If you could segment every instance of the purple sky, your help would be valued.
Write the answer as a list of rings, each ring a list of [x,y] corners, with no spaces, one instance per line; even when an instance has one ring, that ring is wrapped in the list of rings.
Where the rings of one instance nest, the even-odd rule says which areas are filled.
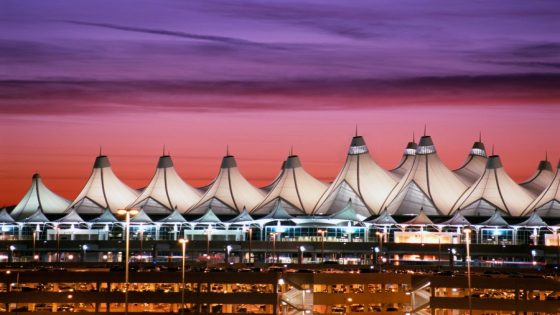
[[[25,191],[32,173],[39,170],[64,197],[72,198],[84,182],[99,145],[103,145],[123,179],[134,188],[145,185],[163,143],[167,145],[188,171],[182,175],[196,185],[204,185],[215,175],[215,169],[227,143],[232,147],[249,179],[260,186],[274,177],[291,144],[312,174],[326,181],[335,177],[350,138],[357,123],[376,158],[385,168],[393,167],[414,130],[418,136],[426,122],[447,165],[458,168],[480,130],[489,144],[496,144],[507,168],[518,181],[528,177],[547,149],[553,162],[559,158],[560,107],[560,5],[558,1],[204,1],[0,0],[0,205],[16,202]]]

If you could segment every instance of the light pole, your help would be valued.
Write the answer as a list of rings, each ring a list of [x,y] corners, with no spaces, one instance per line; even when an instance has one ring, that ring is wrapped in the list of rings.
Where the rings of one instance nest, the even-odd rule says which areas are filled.
[[[374,265],[376,266],[378,263],[378,256],[380,251],[379,247],[375,247],[374,250],[375,255],[374,256]]]
[[[121,215],[125,215],[126,228],[125,231],[126,235],[125,244],[125,315],[129,314],[128,313],[128,306],[129,272],[129,258],[130,236],[130,221],[131,215],[136,215],[139,211],[135,209],[118,209],[117,214]]]
[[[181,268],[182,274],[182,279],[181,300],[181,314],[184,315],[184,305],[185,285],[185,270],[186,250],[186,246],[189,242],[188,239],[180,239],[179,242],[181,243],[182,247],[182,270]]]
[[[55,228],[56,233],[57,249],[57,262],[60,262],[60,229],[57,225]]]
[[[14,252],[16,248],[14,245],[10,245],[9,248],[10,252],[9,261],[11,264],[14,260]]]
[[[207,249],[206,253],[207,255],[207,259],[211,258],[210,257],[210,248],[211,232],[211,226],[209,226],[206,231],[207,237]]]
[[[377,238],[378,236],[379,246],[379,252],[382,258],[383,258],[383,238],[384,234],[381,232],[377,231],[376,234]],[[380,265],[381,265],[383,261],[381,259]]]
[[[472,309],[471,278],[471,271],[470,264],[471,266],[470,245],[470,240],[472,229],[469,227],[467,227],[463,229],[464,234],[465,232],[466,250],[467,273],[468,292],[468,296],[469,314],[472,315]]]
[[[276,263],[276,237],[277,233],[275,232],[270,233],[270,235],[272,237],[273,245],[272,256],[273,254],[272,261],[273,264]]]
[[[33,238],[32,242],[33,250],[33,260],[36,260],[37,259],[36,252],[36,235],[37,231],[35,229],[32,234],[32,238]]]
[[[531,250],[532,261],[532,265],[535,266],[537,265],[536,258],[537,252],[534,248],[533,250]]]
[[[323,263],[325,262],[324,253],[324,242],[326,230],[319,230],[318,232],[321,236],[321,262]]]
[[[253,262],[252,251],[252,228],[250,228],[248,229],[249,237],[249,263],[251,263]]]
[[[228,264],[230,263],[230,254],[233,247],[231,245],[227,245],[226,248],[226,257],[225,261],[227,265]]]
[[[82,262],[85,262],[86,260],[86,252],[88,248],[89,247],[85,244],[83,245],[82,246],[83,253],[82,258]]]
[[[304,256],[305,248],[304,246],[300,246],[299,248],[300,254],[299,263],[302,264],[303,264],[303,260]]]

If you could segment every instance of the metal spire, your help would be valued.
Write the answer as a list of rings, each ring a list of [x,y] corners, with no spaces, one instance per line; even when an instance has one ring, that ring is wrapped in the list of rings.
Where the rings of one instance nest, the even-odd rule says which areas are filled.
[[[229,144],[227,144],[226,147],[226,156],[229,156],[230,155],[229,150]]]
[[[99,156],[102,156],[102,145],[100,145],[99,150]]]
[[[491,155],[495,155],[494,152],[495,145],[493,143],[492,148]]]
[[[422,135],[426,136],[427,130],[427,124],[425,124],[424,127],[424,134]]]
[[[165,143],[163,146],[162,154],[164,157],[165,153]]]
[[[293,143],[290,148],[289,155],[289,156],[293,156]]]
[[[413,130],[413,135],[412,142],[416,143],[415,142],[415,133]]]
[[[480,132],[479,130],[479,142],[482,142],[481,130]]]
[[[355,137],[359,136],[358,135],[358,124],[356,124],[355,127]]]

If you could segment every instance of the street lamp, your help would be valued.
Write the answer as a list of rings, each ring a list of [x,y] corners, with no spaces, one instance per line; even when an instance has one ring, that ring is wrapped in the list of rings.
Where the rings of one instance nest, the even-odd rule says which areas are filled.
[[[326,230],[318,230],[318,232],[321,236],[321,262],[323,263],[325,262],[324,253],[324,243]]]
[[[377,238],[378,236],[379,246],[379,253],[381,253],[381,257],[383,255],[382,252],[383,247],[383,243],[384,233],[382,232],[377,231],[376,234]]]
[[[248,228],[247,231],[249,235],[249,263],[251,263],[253,262],[252,255],[252,228]]]
[[[470,245],[470,240],[472,229],[469,227],[465,227],[463,230],[464,234],[465,232],[466,250],[467,274],[468,290],[468,298],[469,310],[469,314],[472,315],[472,306],[471,285],[471,271],[470,264],[471,266]]]
[[[181,314],[184,315],[184,305],[185,285],[185,270],[186,250],[186,246],[189,242],[188,239],[181,239],[180,238],[179,243],[181,243],[182,249],[182,270],[181,268],[182,274],[182,280],[181,301]]]
[[[305,248],[304,246],[300,246],[299,248],[300,254],[300,259],[299,263],[302,264],[303,264],[303,260],[304,256]]]
[[[210,244],[212,229],[210,225],[205,232],[205,233],[207,236],[207,252],[206,250],[207,257],[209,260],[210,254]]]
[[[537,264],[536,259],[537,251],[533,249],[532,251],[531,249],[532,263],[535,266]]]
[[[230,255],[232,248],[232,246],[231,245],[227,245],[226,248],[226,264],[229,264],[230,260],[229,262]]]
[[[272,258],[272,262],[273,264],[276,263],[276,237],[277,233],[275,232],[271,232],[270,235],[272,239],[273,243],[273,248],[272,253],[273,257]]]
[[[33,254],[33,259],[35,260],[38,259],[34,257],[38,256],[36,254],[36,236],[37,232],[35,229],[32,234],[32,238]]]
[[[125,215],[126,228],[125,231],[126,235],[125,246],[125,315],[128,315],[128,306],[129,272],[129,258],[130,236],[130,221],[131,215],[136,215],[139,211],[135,209],[117,209],[117,214],[121,215]]]
[[[377,265],[378,263],[378,256],[380,252],[380,248],[379,247],[375,247],[374,250],[375,255],[374,256],[374,264]]]
[[[10,245],[9,247],[10,253],[10,258],[9,256],[10,260],[9,258],[10,262],[9,260],[10,263],[13,262],[14,258],[14,252],[16,248],[14,245]]]
[[[84,262],[86,259],[86,252],[88,248],[88,245],[84,244],[85,245],[82,245],[83,254],[82,258],[82,262]]]

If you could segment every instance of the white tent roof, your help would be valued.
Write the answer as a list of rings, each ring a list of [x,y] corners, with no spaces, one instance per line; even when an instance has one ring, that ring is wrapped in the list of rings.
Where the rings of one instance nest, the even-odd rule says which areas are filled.
[[[396,182],[389,173],[377,164],[371,157],[363,137],[359,136],[355,136],[352,140],[344,166],[334,181],[325,192],[315,207],[313,214],[331,214],[344,209],[348,202],[348,200],[352,200],[352,205],[358,214],[367,217],[380,212],[383,203],[393,188],[396,184]]]
[[[262,190],[267,192],[271,190],[277,183],[282,177],[284,172],[284,169],[286,161],[283,161],[281,165],[280,171],[279,173],[273,181],[269,184],[267,186],[261,187]]]
[[[383,210],[377,218],[376,218],[365,222],[367,223],[379,225],[396,225],[397,223],[387,210]]]
[[[443,222],[437,224],[437,225],[446,226],[467,226],[472,224],[459,212],[455,212],[455,213],[452,218]]]
[[[286,209],[291,214],[311,214],[319,199],[326,190],[328,186],[316,179],[306,172],[302,166],[298,156],[292,154],[286,161],[282,175],[274,187],[269,192],[261,203],[250,213],[259,214],[266,214],[271,212],[277,201],[281,201]]]
[[[328,217],[329,220],[334,220],[349,221],[360,222],[367,218],[367,217],[361,215],[354,209],[353,204],[351,200],[349,200],[344,208]]]
[[[44,214],[41,209],[37,209],[34,213],[29,216],[29,217],[16,220],[19,222],[30,223],[47,223],[51,221],[44,215]]]
[[[273,220],[271,221],[277,220],[279,221],[284,220],[288,220],[293,218],[293,216],[288,213],[280,201],[277,201],[274,207],[270,213],[268,213],[265,217],[258,219],[261,220],[265,220],[263,221],[269,220]]]
[[[16,221],[10,216],[5,208],[0,211],[0,223],[12,223]]]
[[[408,143],[403,153],[401,160],[397,166],[389,171],[392,176],[397,180],[400,180],[408,171],[413,165],[414,157],[416,154],[417,144],[413,141]]]
[[[453,171],[467,186],[469,186],[476,182],[482,175],[485,169],[487,160],[487,156],[484,145],[481,141],[476,141],[473,145],[466,160],[461,167]]]
[[[91,220],[88,221],[91,223],[114,223],[119,221],[109,209],[104,209],[102,214],[99,216]]]
[[[81,223],[85,222],[75,210],[74,208],[72,211],[68,213],[63,217],[59,219],[55,220],[55,222],[64,223]]]
[[[222,222],[217,216],[213,210],[212,208],[208,208],[204,215],[199,218],[192,221],[193,222],[198,223],[202,223],[206,224],[211,223],[220,223]]]
[[[454,203],[458,198],[467,188],[443,163],[439,158],[437,154],[430,136],[423,136],[420,140],[412,166],[396,186],[386,200],[384,205],[391,214],[417,214],[422,207],[428,215],[448,215],[451,211]]]
[[[133,223],[152,223],[153,221],[147,214],[144,210],[140,210],[134,217],[130,218],[130,222]]]
[[[113,173],[108,157],[101,155],[96,158],[90,178],[78,196],[73,202],[70,207],[75,209],[80,214],[102,214],[105,208],[109,208],[114,214],[119,209],[125,208],[138,197],[138,192],[125,184]]]
[[[174,210],[171,214],[164,218],[158,221],[160,223],[185,223],[188,221],[176,210]]]
[[[192,214],[200,214],[205,213],[210,206],[215,213],[219,215],[230,214],[239,214],[245,208],[250,210],[254,209],[263,198],[263,193],[252,185],[243,177],[238,168],[234,156],[226,155],[222,161],[219,173],[198,202],[190,209],[185,213]]]
[[[227,222],[227,223],[240,224],[249,224],[254,222],[254,220],[250,215],[246,208],[241,212],[241,213],[232,219],[228,221]]]
[[[422,208],[419,213],[412,219],[408,221],[399,224],[402,225],[432,225],[434,224],[432,220],[427,216],[425,212],[424,212]]]
[[[551,163],[547,160],[543,160],[539,162],[537,169],[533,175],[529,179],[519,185],[526,189],[530,192],[535,196],[537,196],[543,192],[553,180],[555,174],[554,174]]]
[[[140,195],[128,208],[140,208],[149,214],[162,214],[171,213],[174,208],[182,212],[184,212],[198,202],[201,196],[200,192],[183,181],[176,171],[171,158],[168,154],[160,157],[157,166],[156,171],[150,182]]]
[[[560,160],[558,164],[557,170],[551,182],[535,200],[531,204],[527,209],[526,212],[534,210],[542,217],[560,217]]]
[[[463,215],[488,215],[494,212],[495,207],[496,208],[511,216],[520,216],[533,200],[530,194],[516,183],[506,172],[502,166],[499,156],[493,155],[488,158],[487,166],[484,173],[457,201],[454,208],[459,209]]]
[[[41,209],[46,213],[63,213],[70,203],[71,202],[59,196],[47,188],[44,184],[39,174],[34,174],[32,178],[32,183],[26,194],[11,212],[11,216],[16,219],[28,217],[37,211],[37,209]]]
[[[491,217],[483,222],[477,224],[475,224],[480,226],[501,227],[505,227],[509,226],[509,225],[502,216],[500,211],[494,211],[494,212]]]
[[[545,227],[549,225],[541,219],[537,212],[533,212],[528,219],[520,223],[516,224],[515,225],[515,226],[520,227]]]

